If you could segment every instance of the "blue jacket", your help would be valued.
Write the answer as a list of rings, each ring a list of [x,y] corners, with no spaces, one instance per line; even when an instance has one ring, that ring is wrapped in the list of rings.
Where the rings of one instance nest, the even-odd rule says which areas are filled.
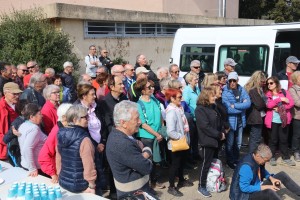
[[[64,86],[62,86],[61,89],[62,96],[61,101],[62,99],[61,103],[70,103],[72,99],[70,98],[72,98],[70,93],[70,89]]]
[[[80,147],[81,143],[84,138],[89,137],[89,133],[84,128],[77,126],[70,127],[64,127],[59,129],[58,136],[58,150],[60,153],[62,158],[61,161],[61,171],[59,175],[59,184],[65,189],[71,192],[76,193],[82,192],[88,188],[89,183],[84,179],[83,174],[84,168],[83,170],[83,165],[82,160],[80,156]]]
[[[230,189],[230,195],[229,193],[230,200],[248,200],[249,198],[249,194],[260,191],[261,182],[264,178],[268,179],[270,175],[268,171],[266,170],[264,166],[257,164],[253,157],[252,153],[250,153],[245,156],[239,163],[234,172]],[[260,176],[262,179],[260,180],[258,176],[258,168],[260,168]]]
[[[226,108],[228,115],[228,119],[230,126],[231,130],[236,130],[237,128],[238,119],[238,115],[241,115],[243,128],[246,126],[246,111],[251,105],[250,97],[249,96],[245,89],[239,85],[238,86],[238,90],[240,94],[240,97],[238,102],[233,92],[229,87],[228,85],[224,87],[222,95],[222,102]],[[234,105],[234,108],[231,107],[231,105]]]
[[[200,94],[200,90],[198,86],[195,86],[195,91],[192,89],[190,85],[188,85],[184,88],[183,93],[183,99],[188,105],[195,120],[195,112],[197,100]]]

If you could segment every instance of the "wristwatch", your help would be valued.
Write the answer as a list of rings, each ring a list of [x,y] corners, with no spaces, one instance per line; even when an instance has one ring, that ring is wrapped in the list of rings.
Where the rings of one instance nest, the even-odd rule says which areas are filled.
[[[92,189],[96,189],[94,188],[97,186],[89,184],[88,188]]]

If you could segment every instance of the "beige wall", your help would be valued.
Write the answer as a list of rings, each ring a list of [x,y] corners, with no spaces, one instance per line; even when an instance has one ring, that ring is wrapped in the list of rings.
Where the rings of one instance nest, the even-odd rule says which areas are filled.
[[[146,55],[147,59],[153,61],[151,67],[155,69],[160,66],[168,66],[173,42],[173,37],[163,38],[112,38],[90,39],[84,39],[83,22],[82,20],[66,20],[64,19],[60,21],[62,27],[62,31],[69,34],[71,39],[74,43],[74,51],[78,56],[81,60],[80,64],[82,73],[85,69],[84,58],[88,53],[88,48],[91,44],[95,44],[99,48],[106,48],[109,52],[109,58],[113,59],[121,55],[132,64],[135,64],[135,60],[137,55],[141,53]]]
[[[0,0],[0,12],[9,12],[12,8],[17,9],[27,9],[32,8],[38,6],[42,6],[53,3],[62,3],[78,5],[94,6],[96,7],[111,8],[129,10],[164,13],[186,14],[191,15],[198,15],[210,17],[219,17],[219,0],[179,0],[37,0],[14,0],[12,1]],[[238,18],[238,0],[227,0],[227,9],[226,13],[228,13],[227,18]]]

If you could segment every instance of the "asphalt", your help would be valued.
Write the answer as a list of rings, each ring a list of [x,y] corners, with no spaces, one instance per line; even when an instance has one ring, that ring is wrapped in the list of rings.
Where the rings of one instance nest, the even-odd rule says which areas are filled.
[[[197,190],[199,181],[198,180],[199,174],[198,170],[198,166],[199,162],[194,165],[193,169],[185,169],[185,178],[187,178],[195,184],[191,187],[181,188],[180,189],[184,196],[179,198],[180,197],[175,197],[171,195],[167,191],[168,185],[168,169],[161,168],[159,177],[161,182],[167,187],[163,189],[154,188],[158,195],[161,200],[191,200],[207,199],[216,200],[225,200],[229,199],[229,189],[233,172],[234,171],[227,166],[228,165],[224,165],[225,176],[228,184],[227,190],[220,193],[212,193],[212,197],[208,198],[203,197]],[[296,162],[296,166],[288,166],[282,163],[280,156],[277,160],[277,166],[270,166],[269,162],[266,165],[266,169],[271,173],[275,174],[281,171],[286,172],[294,181],[300,185],[300,162]],[[278,193],[284,200],[300,199],[300,197],[297,197],[283,186]],[[247,152],[247,147],[241,147],[242,154],[246,154],[244,153]],[[225,163],[225,159],[224,155],[219,158]],[[104,197],[107,197],[108,193],[104,193]],[[293,156],[290,158],[293,159]]]

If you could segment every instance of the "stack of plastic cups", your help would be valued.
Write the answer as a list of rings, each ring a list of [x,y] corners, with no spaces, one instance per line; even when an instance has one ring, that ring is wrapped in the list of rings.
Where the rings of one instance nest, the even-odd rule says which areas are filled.
[[[30,190],[26,190],[25,195],[25,200],[32,200],[33,198],[33,196]]]
[[[34,200],[41,200],[41,196],[40,196],[39,192],[34,192],[34,193],[33,197],[34,195]]]
[[[48,194],[49,200],[55,200],[56,198],[55,199],[55,194],[53,190],[51,191],[48,190]]]
[[[15,188],[10,188],[8,191],[8,193],[7,200],[14,200],[16,195],[16,193],[14,189]]]
[[[56,186],[55,190],[56,200],[62,200],[62,193],[59,187],[57,188]]]
[[[41,200],[48,200],[47,190],[46,192],[46,190],[42,190],[41,193]]]
[[[18,198],[19,199],[25,199],[25,184],[20,184],[18,188],[18,194],[17,192]]]

